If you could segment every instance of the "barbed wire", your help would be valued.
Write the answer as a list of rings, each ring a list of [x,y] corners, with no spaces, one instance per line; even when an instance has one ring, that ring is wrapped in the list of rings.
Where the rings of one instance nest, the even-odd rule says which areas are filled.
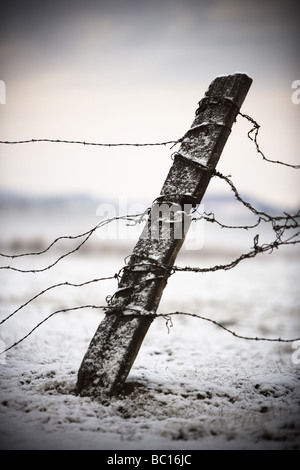
[[[261,127],[252,117],[246,114],[244,114],[239,111],[238,110],[238,114],[242,117],[246,119],[253,124],[253,127],[249,130],[248,135],[249,139],[253,141],[255,145],[258,154],[262,155],[263,160],[267,161],[267,162],[281,165],[296,169],[300,169],[300,165],[295,165],[281,161],[277,160],[274,160],[267,158],[260,148],[260,146],[258,142],[258,137],[259,131]]]
[[[112,276],[103,277],[90,280],[79,283],[78,284],[69,282],[68,281],[59,283],[48,287],[41,291],[37,294],[32,297],[20,306],[14,311],[6,317],[0,321],[0,326],[4,323],[26,306],[30,303],[35,300],[39,297],[43,295],[47,292],[56,288],[64,286],[75,287],[82,287],[93,283],[97,283],[102,281],[109,280],[117,279],[119,278],[119,274],[117,273]]]
[[[136,147],[159,146],[173,145],[169,148],[173,148],[177,144],[181,143],[184,138],[184,136],[178,139],[159,142],[133,143],[128,142],[126,143],[122,142],[118,143],[110,143],[92,142],[81,140],[54,139],[46,138],[15,140],[17,141],[5,140],[1,140],[0,144],[11,145],[41,143],[47,143],[68,144],[88,146],[111,147],[120,147],[125,146]],[[237,107],[237,114],[250,122],[253,126],[247,133],[248,137],[255,145],[258,154],[260,154],[264,161],[289,167],[295,169],[300,169],[300,165],[285,162],[277,160],[273,160],[266,157],[264,153],[261,149],[258,141],[258,137],[261,127],[255,119],[248,115],[243,113]]]
[[[276,241],[268,244],[264,244],[260,247],[256,242],[257,234],[254,239],[254,247],[246,253],[242,254],[234,260],[226,264],[222,264],[207,268],[195,267],[188,266],[182,267],[176,265],[172,267],[173,270],[179,272],[185,272],[204,273],[213,272],[221,270],[227,271],[235,267],[242,261],[256,257],[259,253],[270,252],[270,253],[276,248],[277,250],[279,246],[286,245],[294,245],[300,243],[300,240],[295,240],[291,241],[287,240],[280,242]],[[300,232],[299,232],[294,236],[299,236]]]
[[[73,240],[85,237],[82,242],[73,249],[62,255],[58,258],[51,264],[43,268],[37,269],[23,269],[17,268],[10,266],[0,266],[0,269],[5,270],[10,270],[22,273],[38,273],[43,272],[50,269],[55,266],[58,262],[79,250],[97,230],[106,225],[114,221],[124,220],[133,222],[135,224],[139,222],[145,213],[140,213],[138,214],[119,216],[102,220],[95,226],[91,229],[81,234],[73,236],[62,236],[58,237],[48,246],[45,249],[38,252],[30,252],[18,254],[14,254],[0,253],[0,257],[3,257],[13,259],[23,257],[32,256],[36,256],[44,254],[52,248],[55,244],[61,240]]]
[[[109,143],[91,142],[76,140],[68,140],[56,139],[42,138],[40,139],[32,139],[12,141],[0,141],[0,144],[15,145],[20,144],[43,143],[73,144],[87,146],[113,147],[128,146],[135,147],[158,146],[165,146],[178,143],[178,141],[173,140],[160,142],[150,143]]]
[[[259,234],[256,234],[253,240],[253,245],[249,250],[230,262],[209,267],[171,266],[161,265],[162,268],[171,269],[171,275],[177,272],[207,273],[222,270],[226,271],[235,267],[241,262],[266,252],[272,253],[276,249],[284,245],[295,245],[300,243],[300,231],[295,230],[300,227],[300,210],[293,215],[285,212],[281,215],[272,216],[266,212],[257,209],[248,201],[243,198],[229,176],[226,176],[215,170],[212,176],[217,177],[224,181],[233,193],[235,198],[253,214],[257,217],[256,222],[250,225],[228,225],[218,220],[213,212],[196,215],[197,211],[188,214],[193,221],[204,220],[211,223],[215,223],[223,229],[236,229],[247,230],[256,228],[262,223],[270,223],[275,236],[275,240],[259,245]],[[46,253],[61,240],[72,240],[83,239],[77,246],[60,256],[52,263],[42,269],[23,269],[12,266],[1,266],[0,269],[15,271],[21,273],[39,273],[50,269],[63,259],[79,250],[90,238],[96,231],[113,222],[123,220],[129,224],[136,225],[147,219],[150,208],[142,213],[112,217],[101,221],[94,227],[78,235],[58,237],[44,249],[39,251],[15,254],[0,253],[0,257],[8,258],[13,260],[17,258],[42,255]],[[89,284],[116,279],[119,285],[120,276],[123,269],[129,269],[126,265],[117,273],[110,276],[98,278],[76,284],[67,281],[52,285],[37,293],[2,320],[0,325],[4,323],[18,313],[32,302],[49,291],[64,286],[79,288]],[[165,314],[153,314],[155,318],[163,317],[166,321],[167,329],[172,324],[171,317],[177,315],[184,315],[204,320],[210,322],[236,337],[244,340],[290,342],[299,340],[300,338],[288,339],[251,337],[240,335],[216,321],[197,314],[182,312],[173,312]],[[173,144],[172,147],[183,140],[181,139],[157,143],[133,144],[129,143],[109,144],[90,142],[47,139],[33,139],[29,140],[9,141],[0,141],[3,144],[25,144],[41,142],[76,144],[111,147],[116,146],[156,146]],[[109,306],[109,300],[106,306],[99,306],[91,304],[60,309],[50,314],[33,328],[29,333],[0,353],[3,354],[19,344],[27,338],[40,326],[55,315],[59,313],[74,311],[82,309],[101,309],[105,311]],[[300,165],[294,165],[279,161],[268,159],[261,150],[258,142],[259,124],[251,117],[240,112],[241,116],[249,121],[253,126],[248,133],[248,137],[254,142],[257,152],[268,162],[287,166],[294,169],[299,169]],[[148,270],[151,265],[148,259],[144,265]],[[294,232],[285,237],[286,230]],[[134,286],[133,289],[141,289],[143,286]],[[141,313],[137,315],[133,313],[132,316],[141,316]],[[137,264],[130,265],[133,269]],[[138,263],[140,268],[144,263]]]
[[[180,315],[187,316],[195,318],[209,322],[222,329],[234,336],[240,339],[254,341],[277,342],[281,342],[288,343],[300,340],[300,337],[289,339],[276,338],[256,337],[247,336],[239,334],[230,329],[219,322],[210,318],[205,317],[201,315],[192,313],[175,311],[177,312],[173,312],[165,314],[158,314],[154,316],[157,318],[162,317],[166,319],[167,323],[167,328],[169,323],[171,327],[174,326],[168,322],[172,316]]]
[[[166,325],[169,334],[170,330],[170,327],[173,327],[173,323],[171,319],[172,316],[188,316],[209,322],[222,329],[233,336],[240,339],[253,341],[270,342],[291,343],[300,340],[300,337],[286,339],[279,337],[275,338],[257,337],[247,336],[239,334],[225,326],[221,323],[210,318],[197,314],[186,312],[181,312],[177,311],[163,314],[151,314],[143,315],[142,313],[126,315],[127,317],[136,318],[140,318],[144,316],[156,318],[164,318],[166,321]],[[88,304],[78,306],[59,309],[49,314],[49,315],[36,325],[25,335],[4,350],[0,352],[0,356],[17,346],[35,332],[38,328],[55,315],[62,313],[66,313],[86,309],[101,310],[105,311],[108,307],[103,305],[98,305]]]
[[[40,322],[33,328],[24,336],[22,338],[11,345],[4,350],[0,352],[0,356],[18,345],[26,339],[37,329],[48,320],[58,313],[64,313],[78,310],[91,308],[92,309],[102,309],[106,307],[104,306],[99,306],[93,305],[87,304],[89,305],[85,305],[72,307],[60,309],[53,312]]]

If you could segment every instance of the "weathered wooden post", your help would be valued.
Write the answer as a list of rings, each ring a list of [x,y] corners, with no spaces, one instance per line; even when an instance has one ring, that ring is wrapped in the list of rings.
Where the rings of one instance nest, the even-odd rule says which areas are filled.
[[[101,398],[117,394],[122,387],[134,362],[144,338],[155,316],[163,290],[166,285],[177,255],[184,241],[190,219],[187,210],[200,204],[231,130],[232,126],[253,80],[244,74],[238,73],[233,75],[217,77],[212,83],[199,104],[193,124],[182,139],[180,147],[174,158],[173,164],[162,188],[160,196],[153,203],[148,220],[142,234],[133,251],[128,264],[124,269],[119,288],[113,297],[84,357],[78,372],[77,394]]]

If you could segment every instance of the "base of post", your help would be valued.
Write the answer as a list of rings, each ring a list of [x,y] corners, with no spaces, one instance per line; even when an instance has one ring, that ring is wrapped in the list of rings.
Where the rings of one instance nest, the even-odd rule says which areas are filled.
[[[145,316],[126,316],[119,314],[107,314],[99,326],[88,348],[78,372],[78,376],[76,388],[76,394],[82,396],[89,396],[94,398],[103,399],[116,395],[119,393],[129,373],[138,352],[145,336],[154,318]]]

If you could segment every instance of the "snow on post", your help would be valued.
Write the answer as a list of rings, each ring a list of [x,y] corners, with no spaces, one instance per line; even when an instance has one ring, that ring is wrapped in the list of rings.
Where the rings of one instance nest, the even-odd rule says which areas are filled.
[[[175,154],[173,164],[162,188],[160,195],[153,204],[143,232],[132,253],[128,265],[124,267],[118,289],[112,298],[107,308],[105,317],[99,326],[82,361],[78,374],[77,394],[101,399],[118,394],[127,378],[145,336],[155,316],[164,289],[178,253],[184,241],[190,222],[190,216],[185,207],[195,207],[200,204],[230,133],[233,123],[253,81],[245,74],[237,73],[233,75],[218,77],[212,82],[199,104],[193,124],[181,140],[180,148]]]

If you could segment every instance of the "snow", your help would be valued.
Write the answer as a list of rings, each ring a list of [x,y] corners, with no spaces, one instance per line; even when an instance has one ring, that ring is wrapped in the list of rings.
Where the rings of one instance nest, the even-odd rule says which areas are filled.
[[[131,316],[133,313],[145,316],[146,315],[154,315],[155,313],[154,311],[150,311],[143,308],[137,305],[133,304],[128,304],[126,307],[126,309],[123,314],[123,315],[127,315]]]
[[[171,316],[173,325],[168,331],[165,318],[157,318],[151,326],[128,378],[123,394],[106,403],[75,395],[77,372],[90,341],[104,315],[101,310],[86,309],[56,314],[16,347],[7,352],[0,366],[0,449],[264,449],[300,449],[300,366],[291,360],[295,350],[292,343],[248,341],[239,339],[210,323],[186,316]],[[196,313],[220,322],[237,333],[249,336],[295,338],[300,336],[299,312],[300,296],[298,284],[299,274],[299,253],[295,247],[245,261],[232,270],[205,274],[179,273],[172,275],[165,290],[158,312],[165,314],[176,311]],[[5,317],[34,295],[52,284],[67,281],[77,283],[90,279],[112,275],[123,266],[125,254],[113,250],[104,252],[99,249],[101,241],[96,239],[90,251],[78,252],[63,260],[50,270],[39,274],[24,274],[8,271],[0,271],[1,299],[1,318]],[[29,304],[1,326],[1,342],[8,346],[27,334],[37,323],[55,310],[85,304],[105,305],[105,297],[117,290],[117,279],[111,279],[81,287],[62,286],[47,292]],[[177,264],[210,265],[231,258],[233,253],[227,249],[213,257],[201,249],[198,254],[187,252],[179,258]],[[239,234],[232,230],[231,249],[239,251]],[[53,258],[49,252],[42,257],[44,265]],[[22,266],[33,262],[28,259]]]

